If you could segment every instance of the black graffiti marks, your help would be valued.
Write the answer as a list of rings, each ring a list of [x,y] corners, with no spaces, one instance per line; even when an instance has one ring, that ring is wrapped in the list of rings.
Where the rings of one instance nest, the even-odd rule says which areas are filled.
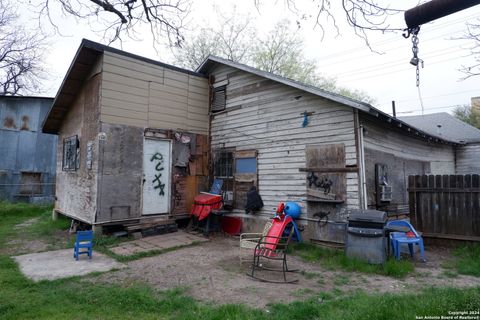
[[[154,189],[159,189],[159,195],[161,196],[165,196],[165,185],[160,179],[162,176],[162,172],[164,169],[164,165],[163,167],[164,161],[163,156],[161,153],[157,152],[151,157],[150,161],[153,162],[157,162],[156,166],[155,164],[155,169],[158,173],[153,176],[156,177],[152,180],[153,186],[154,184]]]
[[[323,189],[324,193],[326,194],[330,193],[331,189],[332,184],[333,186],[333,181],[329,179],[326,177],[322,179],[318,182],[319,178],[313,171],[308,174],[307,179],[309,183],[309,187],[313,187],[311,186],[313,185],[319,188]]]

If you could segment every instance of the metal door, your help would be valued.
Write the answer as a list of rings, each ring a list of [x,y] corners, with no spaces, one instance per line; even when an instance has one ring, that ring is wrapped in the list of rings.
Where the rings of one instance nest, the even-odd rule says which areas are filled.
[[[162,214],[169,213],[170,207],[171,181],[171,140],[166,140],[144,139],[144,151],[143,166],[144,170],[143,191],[143,215],[158,214]]]

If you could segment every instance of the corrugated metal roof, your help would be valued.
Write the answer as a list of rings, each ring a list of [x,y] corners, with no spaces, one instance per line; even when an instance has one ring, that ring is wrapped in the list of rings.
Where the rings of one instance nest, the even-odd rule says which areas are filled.
[[[400,117],[401,120],[411,125],[419,128],[433,135],[435,135],[444,139],[459,143],[480,142],[480,130],[460,120],[449,114],[444,112],[445,113],[437,113],[415,116],[410,116]]]
[[[403,129],[406,134],[412,135],[423,138],[430,141],[452,144],[457,144],[457,141],[434,135],[427,132],[418,127],[414,127],[398,118],[393,117],[387,114],[367,103],[360,101],[331,92],[325,90],[311,85],[306,84],[268,72],[260,70],[250,66],[215,56],[209,55],[195,71],[206,74],[217,64],[222,64],[247,72],[254,74],[261,77],[275,81],[315,95],[323,98],[328,99],[359,110],[373,116],[382,121],[397,128]]]

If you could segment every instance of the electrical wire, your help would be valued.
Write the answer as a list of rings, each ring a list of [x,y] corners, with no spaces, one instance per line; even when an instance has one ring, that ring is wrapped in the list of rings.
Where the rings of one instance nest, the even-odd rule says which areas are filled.
[[[434,27],[426,29],[429,32],[441,29],[459,23],[465,23],[470,20],[474,20],[478,18],[480,14],[480,11],[475,13],[468,16],[464,17],[451,21],[439,24]],[[323,61],[337,58],[343,56],[347,55],[358,54],[358,50],[365,49],[365,46],[361,46],[349,49],[329,54],[329,55],[319,57],[319,60]],[[386,44],[394,42],[398,42],[400,35],[390,38],[377,42],[373,42],[370,46],[374,47],[378,46],[382,44]],[[439,36],[435,36],[435,37],[423,39],[422,42],[426,42],[432,40],[437,39]],[[441,37],[452,34],[451,30],[446,34],[440,36]],[[397,49],[401,47],[395,47],[391,49]],[[430,25],[426,25],[427,28]],[[463,29],[459,31],[464,31]]]
[[[476,89],[474,90],[470,90],[458,91],[446,94],[431,96],[423,97],[423,100],[427,100],[434,99],[439,97],[452,96],[459,95],[464,93],[473,92],[479,92],[480,90],[480,89]],[[403,102],[416,101],[417,99],[418,98],[415,98],[411,99],[396,99],[395,102],[398,103]],[[391,100],[384,100],[379,103],[379,105],[387,104],[391,102]]]

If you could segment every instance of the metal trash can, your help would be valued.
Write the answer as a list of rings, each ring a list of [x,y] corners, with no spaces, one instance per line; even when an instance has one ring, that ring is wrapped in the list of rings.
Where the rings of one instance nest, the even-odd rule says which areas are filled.
[[[384,228],[386,223],[387,217],[386,212],[374,210],[353,210],[349,216],[347,228],[347,236],[345,250],[347,257],[353,257],[372,264],[383,264],[386,260],[386,241]]]

